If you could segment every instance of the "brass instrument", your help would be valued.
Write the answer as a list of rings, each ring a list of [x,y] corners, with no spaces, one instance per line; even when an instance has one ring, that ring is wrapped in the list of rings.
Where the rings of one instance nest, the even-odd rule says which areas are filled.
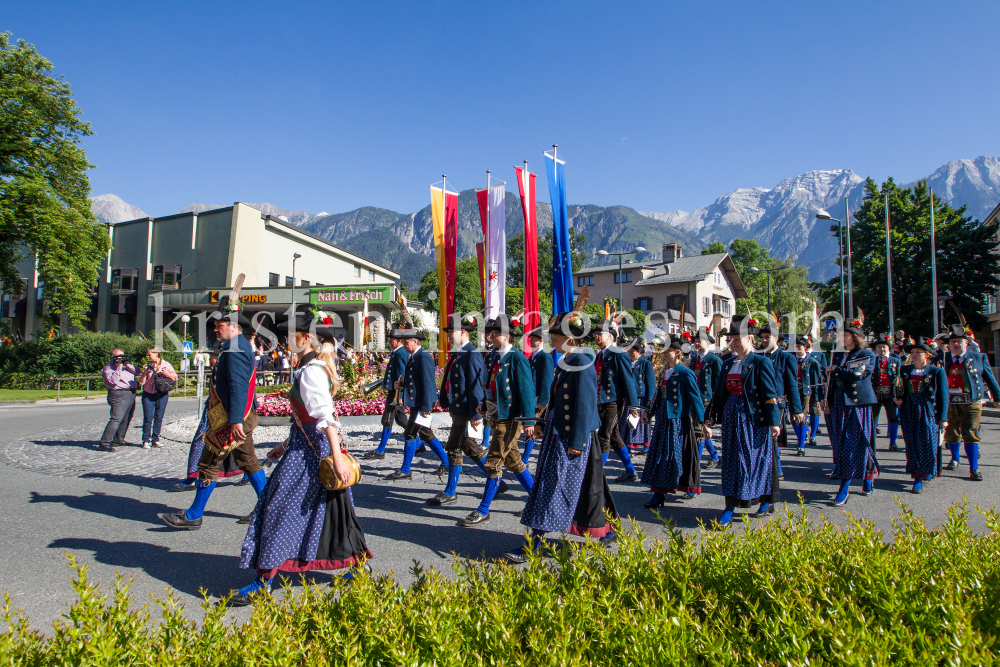
[[[382,385],[382,379],[379,379],[368,384],[362,386],[363,393],[366,397],[377,389]]]

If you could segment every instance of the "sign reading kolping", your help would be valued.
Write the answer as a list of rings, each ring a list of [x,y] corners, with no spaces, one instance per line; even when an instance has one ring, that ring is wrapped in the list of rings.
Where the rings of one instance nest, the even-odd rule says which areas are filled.
[[[346,287],[314,288],[310,289],[310,302],[316,304],[361,304],[367,299],[369,303],[388,303],[392,300],[391,286],[383,286],[379,287]]]

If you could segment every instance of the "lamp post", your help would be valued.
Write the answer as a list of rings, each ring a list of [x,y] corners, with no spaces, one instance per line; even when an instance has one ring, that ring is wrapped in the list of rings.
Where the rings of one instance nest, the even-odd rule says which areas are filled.
[[[846,321],[848,314],[846,310],[845,297],[844,270],[844,244],[843,221],[832,217],[826,210],[821,210],[817,212],[815,217],[820,220],[824,220],[838,223],[840,225],[839,242],[839,257],[840,271],[841,293],[841,315]],[[851,305],[853,311],[853,302]]]
[[[763,271],[767,274],[766,278],[767,288],[767,312],[771,313],[770,294],[770,272],[791,268],[787,265],[783,265],[781,266],[769,269],[761,269],[757,267],[752,267],[748,270],[751,272],[758,273]]]
[[[292,286],[291,299],[292,307],[294,313],[295,301],[295,263],[297,259],[301,258],[301,254],[295,253],[293,256]]]
[[[624,309],[623,302],[623,291],[622,268],[622,259],[624,255],[630,255],[647,251],[643,246],[637,246],[634,250],[624,252],[614,253],[603,250],[597,250],[595,254],[602,257],[611,256],[617,256],[619,260],[618,282],[620,288],[619,307]]]
[[[181,321],[183,325],[182,346],[183,361],[181,365],[181,369],[184,373],[184,389],[185,395],[187,390],[187,374],[189,370],[189,366],[187,356],[187,352],[185,348],[186,340],[186,333],[187,325],[190,321],[190,317],[187,313],[181,316]]]

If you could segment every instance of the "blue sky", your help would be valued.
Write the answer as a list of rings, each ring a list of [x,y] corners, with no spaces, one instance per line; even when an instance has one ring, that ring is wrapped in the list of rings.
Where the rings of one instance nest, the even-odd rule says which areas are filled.
[[[35,44],[69,82],[96,134],[86,141],[94,194],[113,192],[152,215],[169,214],[192,202],[268,201],[283,208],[340,212],[371,204],[407,213],[429,204],[428,185],[445,173],[456,188],[481,187],[489,168],[516,192],[512,166],[526,159],[538,178],[539,200],[547,201],[541,153],[555,142],[567,163],[568,201],[660,211],[697,208],[738,187],[773,186],[781,179],[814,169],[852,168],[859,174],[910,182],[952,159],[1000,154],[1000,53],[994,42],[1000,4],[949,2],[486,3],[359,3],[0,2],[0,29]]]

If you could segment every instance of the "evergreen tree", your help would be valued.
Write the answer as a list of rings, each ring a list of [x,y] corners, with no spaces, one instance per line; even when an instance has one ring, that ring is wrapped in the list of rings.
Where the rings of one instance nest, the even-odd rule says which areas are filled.
[[[890,239],[895,325],[913,335],[932,335],[933,299],[931,280],[930,223],[930,197],[926,181],[919,181],[913,188],[900,188],[891,178],[879,187],[870,177],[865,184],[865,196],[861,208],[854,214],[850,232],[854,297],[854,306],[865,311],[866,328],[876,333],[889,332],[886,264],[885,197],[889,196]],[[934,195],[938,294],[952,293],[952,301],[964,314],[973,329],[986,327],[987,319],[982,312],[987,296],[996,289],[1000,263],[998,255],[998,223],[984,224],[966,215],[966,206],[955,209]],[[839,310],[840,274],[827,281],[822,296]],[[949,307],[942,314],[945,324],[958,323],[958,315]],[[831,225],[831,232],[839,238],[840,225]]]

